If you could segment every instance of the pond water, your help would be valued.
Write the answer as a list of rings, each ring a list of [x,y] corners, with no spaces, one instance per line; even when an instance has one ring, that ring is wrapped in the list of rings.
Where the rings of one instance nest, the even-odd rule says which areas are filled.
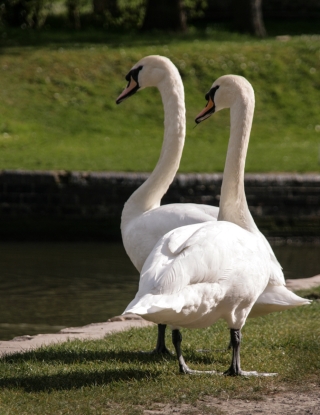
[[[0,340],[8,340],[20,335],[56,332],[65,327],[76,326],[105,321],[110,317],[121,314],[127,305],[133,298],[137,290],[139,275],[127,256],[121,244],[101,243],[0,243],[1,274],[0,279]],[[320,273],[320,245],[308,245],[296,246],[284,245],[273,247],[277,257],[283,267],[286,278],[307,278]]]

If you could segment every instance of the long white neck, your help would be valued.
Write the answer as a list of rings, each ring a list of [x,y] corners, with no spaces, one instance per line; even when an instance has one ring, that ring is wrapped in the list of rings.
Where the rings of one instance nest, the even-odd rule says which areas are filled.
[[[238,96],[236,100],[230,108],[230,125],[231,129],[221,191],[220,206],[218,220],[222,220],[232,222],[253,233],[260,233],[252,217],[247,204],[244,187],[244,173],[246,157],[252,124],[254,109],[254,95],[246,95],[245,93]]]
[[[184,90],[181,78],[177,70],[172,70],[157,86],[161,95],[164,108],[164,138],[160,156],[156,166],[149,178],[135,191],[125,204],[122,214],[121,228],[125,227],[133,218],[139,216],[145,212],[160,206],[161,199],[168,189],[174,178],[179,166],[184,144],[185,136],[185,113]]]

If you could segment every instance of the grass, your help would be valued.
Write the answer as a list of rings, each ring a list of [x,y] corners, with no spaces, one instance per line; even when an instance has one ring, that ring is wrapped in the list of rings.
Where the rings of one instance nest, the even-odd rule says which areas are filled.
[[[77,33],[66,32],[9,31],[2,35],[0,54],[0,169],[46,169],[132,171],[152,171],[159,155],[163,131],[163,113],[161,100],[158,91],[149,88],[117,107],[114,100],[125,86],[124,76],[135,62],[145,55],[160,54],[167,56],[178,66],[185,85],[187,110],[187,137],[180,172],[210,172],[223,170],[228,138],[229,114],[226,110],[216,114],[208,121],[193,129],[195,117],[205,104],[204,95],[217,77],[227,73],[234,73],[245,76],[252,84],[256,93],[256,111],[246,167],[246,172],[320,172],[320,35],[292,36],[287,42],[273,37],[260,40],[210,27],[205,30],[191,30],[187,36],[115,34],[90,30]]]
[[[76,35],[60,32],[53,38],[51,32],[7,32],[2,34],[0,57],[0,168],[91,170],[150,171],[156,162],[160,150],[162,135],[162,106],[158,92],[146,90],[117,107],[114,100],[125,85],[124,76],[137,60],[148,54],[168,55],[178,67],[185,83],[187,110],[187,140],[180,171],[222,171],[228,138],[228,111],[221,112],[193,130],[193,119],[205,103],[203,96],[217,76],[227,73],[236,73],[247,77],[256,90],[256,111],[246,171],[282,171],[319,172],[320,102],[320,36],[294,36],[286,42],[272,37],[262,41],[213,29],[202,32],[192,32],[186,37],[117,35],[94,31],[80,32]],[[0,415],[49,414],[141,414],[144,408],[153,409],[158,402],[195,404],[198,398],[208,395],[259,399],[282,388],[307,390],[320,385],[319,339],[319,301],[314,301],[312,305],[248,321],[243,331],[242,369],[275,372],[280,374],[274,378],[228,378],[221,376],[179,376],[176,359],[143,355],[138,351],[151,349],[156,339],[156,328],[140,329],[114,335],[100,341],[74,341],[0,359]],[[222,371],[230,364],[230,352],[222,351],[228,343],[228,331],[224,323],[218,323],[212,328],[184,332],[183,351],[190,368],[203,370],[209,367]],[[320,288],[302,294],[320,298]],[[196,352],[201,349],[211,349],[208,353]]]
[[[142,414],[142,409],[153,409],[159,402],[176,404],[187,403],[195,405],[197,400],[207,396],[225,396],[260,400],[265,396],[283,390],[293,390],[306,391],[320,385],[320,371],[319,352],[320,328],[318,323],[320,308],[320,301],[315,301],[310,305],[261,318],[248,320],[243,330],[242,365],[243,369],[273,372],[277,372],[278,376],[270,378],[236,378],[213,375],[191,376],[179,375],[176,359],[159,357],[142,354],[138,351],[150,349],[154,344],[156,336],[156,327],[141,329],[133,329],[128,332],[115,334],[99,341],[74,341],[55,346],[47,347],[31,352],[9,356],[0,360],[0,415],[51,414]],[[230,365],[230,352],[224,350],[229,340],[226,325],[221,322],[211,328],[200,330],[183,330],[183,349],[185,358],[190,367],[201,370],[212,368],[223,371]],[[320,296],[320,288],[304,292],[312,296]],[[206,353],[199,353],[196,349],[211,349]],[[171,345],[169,335],[167,341]]]

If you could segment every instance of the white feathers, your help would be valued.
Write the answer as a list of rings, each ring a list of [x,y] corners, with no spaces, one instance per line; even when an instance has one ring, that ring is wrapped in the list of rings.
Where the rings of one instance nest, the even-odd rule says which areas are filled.
[[[244,191],[244,167],[254,108],[254,95],[252,87],[245,78],[229,75],[220,78],[211,87],[215,92],[215,105],[218,109],[231,107],[231,131],[221,193],[219,218],[217,222],[198,223],[170,231],[159,240],[145,262],[142,269],[138,293],[124,313],[136,313],[155,323],[169,324],[174,327],[182,327],[197,328],[209,326],[222,317],[232,329],[241,329],[251,311],[251,317],[310,303],[284,288],[284,278],[281,267],[274,255],[272,248],[256,226],[248,208]]]
[[[170,232],[159,241],[149,256],[142,270],[139,289],[135,299],[128,306],[124,313],[133,312],[157,323],[170,324],[176,327],[205,327],[212,324],[219,318],[223,318],[235,328],[241,328],[252,305],[267,285],[270,272],[269,254],[261,240],[254,235],[233,224],[223,221],[215,223],[209,223],[186,226]],[[177,232],[179,240],[185,239],[179,250],[172,253],[169,247]],[[255,281],[255,276],[259,274],[259,279]],[[251,262],[246,259],[252,257]]]

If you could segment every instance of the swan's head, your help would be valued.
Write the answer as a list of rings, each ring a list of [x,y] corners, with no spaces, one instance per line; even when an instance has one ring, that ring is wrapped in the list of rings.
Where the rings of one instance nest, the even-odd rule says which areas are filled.
[[[131,96],[141,89],[152,86],[157,87],[162,81],[166,76],[172,72],[178,72],[177,68],[174,65],[168,58],[161,56],[155,55],[151,55],[141,59],[141,60],[134,65],[125,78],[128,82],[127,86],[119,96],[116,100],[116,103],[119,104],[127,98]]]
[[[229,108],[240,100],[243,102],[250,100],[254,100],[254,92],[251,85],[244,77],[236,75],[224,75],[216,80],[209,91],[205,96],[207,103],[206,107],[199,113],[195,120],[197,124],[203,121],[212,115],[213,113],[225,108]]]

